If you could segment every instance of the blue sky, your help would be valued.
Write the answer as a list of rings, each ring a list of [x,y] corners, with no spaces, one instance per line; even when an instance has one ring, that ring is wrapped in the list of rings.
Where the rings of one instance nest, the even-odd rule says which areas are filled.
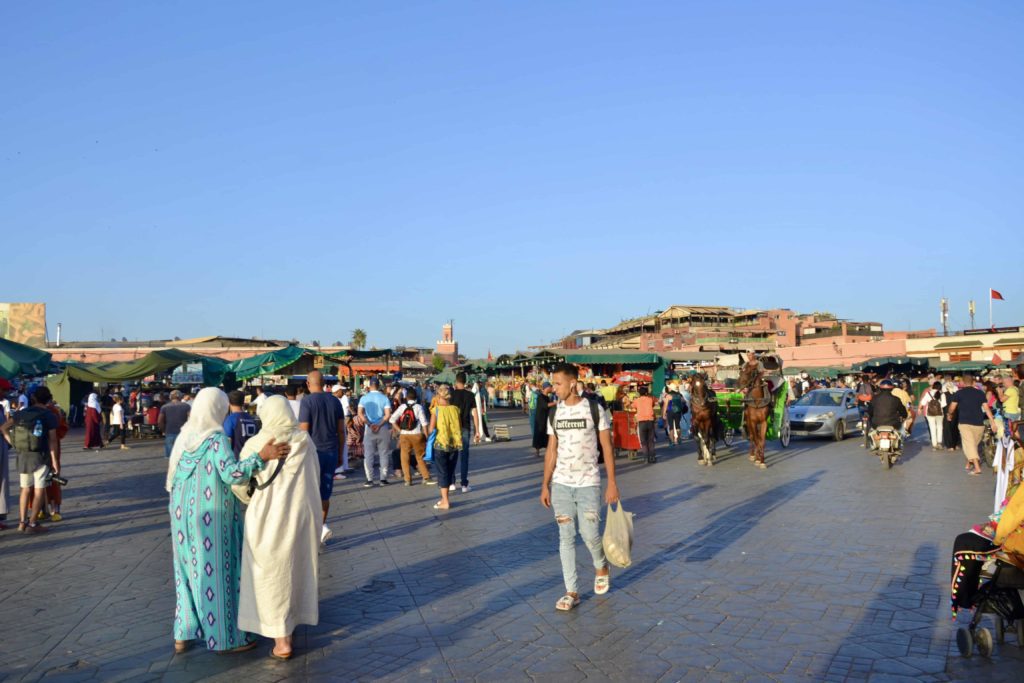
[[[184,337],[213,334],[345,341],[354,327],[367,329],[371,345],[432,344],[444,319],[454,318],[464,353],[506,352],[678,303],[826,310],[899,328],[936,326],[940,295],[951,298],[951,326],[967,327],[967,299],[979,301],[979,325],[987,319],[987,289],[994,286],[1008,301],[996,303],[996,324],[1024,324],[1024,272],[1020,250],[1024,103],[1024,4],[1009,2],[319,3],[53,2],[1,4],[0,209],[4,257],[0,301],[47,301],[50,330],[61,320],[68,339]]]

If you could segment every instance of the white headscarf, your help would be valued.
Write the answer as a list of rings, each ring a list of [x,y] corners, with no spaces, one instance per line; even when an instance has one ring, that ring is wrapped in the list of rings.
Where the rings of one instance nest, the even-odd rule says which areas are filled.
[[[223,422],[227,415],[229,407],[227,395],[218,388],[209,387],[201,390],[191,405],[189,417],[177,438],[170,457],[165,488],[170,493],[177,466],[183,453],[195,451],[205,440],[215,433],[223,431]]]
[[[240,461],[258,452],[272,439],[278,444],[287,443],[292,445],[292,452],[296,452],[296,447],[309,438],[306,432],[298,429],[298,424],[288,400],[284,396],[275,395],[268,398],[258,409],[257,413],[261,423],[261,430],[246,442],[239,456]]]
[[[92,408],[98,412],[102,412],[102,408],[97,393],[94,392],[89,394],[87,401],[87,407]]]

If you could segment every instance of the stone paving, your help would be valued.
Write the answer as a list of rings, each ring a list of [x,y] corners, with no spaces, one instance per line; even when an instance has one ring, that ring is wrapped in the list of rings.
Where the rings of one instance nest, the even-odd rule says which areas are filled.
[[[67,519],[39,538],[0,531],[0,680],[196,680],[583,681],[880,681],[1021,680],[1024,658],[1011,636],[990,660],[958,657],[948,607],[949,552],[954,535],[985,518],[992,504],[993,478],[964,476],[961,456],[911,446],[903,463],[888,473],[851,438],[843,443],[796,439],[787,451],[771,445],[766,472],[749,465],[741,441],[712,470],[696,466],[692,443],[675,450],[660,442],[658,464],[619,461],[619,486],[627,509],[637,514],[633,567],[613,572],[612,591],[601,598],[586,590],[581,606],[567,615],[553,610],[562,589],[555,522],[538,501],[541,465],[529,449],[527,424],[518,413],[496,413],[493,421],[512,424],[516,440],[472,449],[471,493],[454,493],[454,509],[439,514],[431,509],[437,489],[420,486],[362,489],[361,477],[338,482],[330,522],[336,536],[321,557],[321,624],[296,632],[297,658],[285,664],[268,659],[269,643],[241,655],[219,656],[196,650],[174,657],[170,629],[174,604],[162,448],[156,441],[125,451],[81,452],[81,434],[72,434],[66,446],[65,473],[71,480],[64,508]],[[589,583],[588,553],[578,546],[582,582]]]

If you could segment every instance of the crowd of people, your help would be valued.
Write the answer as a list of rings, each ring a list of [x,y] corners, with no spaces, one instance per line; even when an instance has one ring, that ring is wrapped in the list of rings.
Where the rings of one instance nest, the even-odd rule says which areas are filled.
[[[195,392],[128,389],[90,393],[81,404],[87,450],[122,441],[139,420],[162,438],[168,465],[166,478],[176,600],[173,630],[175,653],[199,644],[214,652],[239,652],[254,648],[260,635],[273,640],[269,656],[283,661],[293,657],[292,635],[296,626],[318,622],[318,554],[333,537],[327,523],[334,483],[355,475],[360,460],[366,489],[396,484],[438,486],[437,511],[452,508],[454,492],[470,493],[470,445],[491,440],[486,416],[494,398],[485,381],[472,383],[460,372],[451,385],[367,380],[358,401],[347,384],[328,385],[319,371],[310,372],[301,386],[257,387],[253,393],[208,388]],[[659,426],[671,446],[688,437],[689,377],[670,380],[656,397],[648,384],[582,380],[575,365],[561,364],[535,382],[524,382],[523,407],[531,414],[532,446],[544,459],[540,504],[551,509],[559,531],[559,550],[565,589],[554,608],[568,612],[581,602],[575,548],[578,533],[592,556],[595,594],[608,593],[612,580],[600,537],[601,464],[607,477],[603,503],[618,501],[611,411],[626,411],[635,422],[641,455],[653,464]],[[925,377],[925,388],[915,396],[910,378],[866,375],[832,381],[799,376],[787,382],[791,398],[819,388],[852,388],[870,423],[899,426],[909,438],[916,416],[926,422],[933,450],[963,449],[969,474],[980,473],[978,447],[985,424],[1007,440],[1021,412],[1018,378],[946,377],[938,373]],[[42,519],[61,520],[60,449],[69,421],[42,384],[0,401],[1,514],[6,516],[8,447],[17,448],[20,482],[19,531],[43,534]],[[1009,470],[996,495],[997,517],[1018,489],[1024,459],[1003,459]],[[975,571],[970,554],[993,548],[998,537],[991,533],[982,541],[958,539],[958,572]]]

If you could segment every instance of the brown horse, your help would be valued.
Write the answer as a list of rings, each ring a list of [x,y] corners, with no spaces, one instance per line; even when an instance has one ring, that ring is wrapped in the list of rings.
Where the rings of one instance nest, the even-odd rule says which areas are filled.
[[[717,411],[717,398],[715,392],[710,388],[707,375],[703,373],[698,373],[691,378],[690,402],[692,433],[697,443],[698,453],[698,464],[713,465],[716,452],[716,444],[719,431],[717,427],[718,418]]]
[[[739,379],[739,389],[744,395],[744,422],[750,446],[749,458],[757,467],[765,469],[764,455],[768,420],[771,412],[772,396],[771,389],[764,377],[764,371],[754,354],[750,354],[746,363],[742,368]]]

